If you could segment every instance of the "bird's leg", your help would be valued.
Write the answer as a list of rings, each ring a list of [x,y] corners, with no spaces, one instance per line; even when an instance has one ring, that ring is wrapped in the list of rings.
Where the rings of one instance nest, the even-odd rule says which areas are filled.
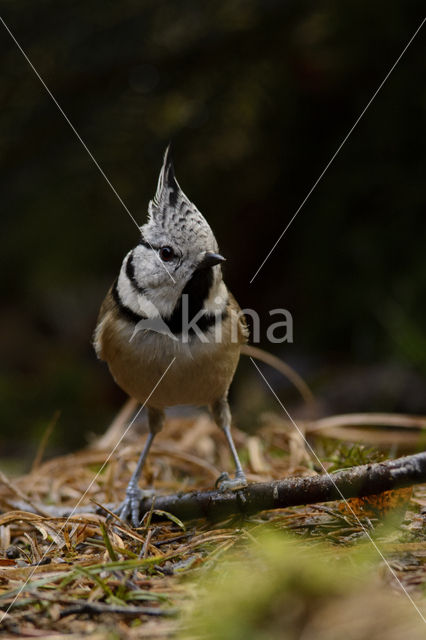
[[[220,475],[216,482],[216,486],[222,491],[239,489],[246,486],[247,482],[231,433],[231,415],[229,406],[226,395],[212,405],[212,410],[213,416],[217,424],[224,432],[233,458],[236,470],[234,478],[232,478],[225,472]]]
[[[149,431],[147,440],[139,458],[137,465],[128,484],[126,491],[126,496],[117,513],[122,520],[130,520],[131,524],[136,528],[139,523],[139,514],[140,500],[145,497],[150,497],[154,493],[150,490],[142,490],[139,486],[139,480],[149,451],[156,434],[162,429],[164,418],[164,412],[160,410],[148,407],[148,421]]]

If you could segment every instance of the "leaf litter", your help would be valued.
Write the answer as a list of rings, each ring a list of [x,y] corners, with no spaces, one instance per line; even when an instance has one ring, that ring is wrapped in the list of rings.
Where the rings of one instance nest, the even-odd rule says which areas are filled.
[[[124,522],[93,513],[93,506],[121,502],[128,480],[135,466],[145,436],[134,435],[119,446],[105,464],[109,451],[93,447],[41,463],[40,453],[30,473],[13,480],[0,476],[0,604],[3,614],[0,634],[34,637],[77,637],[87,635],[103,637],[112,630],[118,638],[148,637],[157,638],[173,637],[185,630],[185,621],[203,592],[202,580],[212,572],[221,572],[222,562],[242,562],[251,549],[264,547],[264,531],[287,532],[295,548],[304,554],[320,549],[322,553],[336,559],[354,548],[361,549],[370,547],[365,531],[374,535],[398,579],[414,597],[423,599],[426,582],[426,486],[422,485],[366,498],[349,500],[350,508],[341,502],[290,508],[261,513],[246,519],[237,516],[215,525],[203,520],[183,524],[174,516],[152,508],[136,530]],[[203,415],[193,419],[171,419],[153,449],[144,473],[144,486],[154,486],[159,493],[195,490],[212,486],[221,469],[233,467],[224,438],[213,422]],[[318,473],[302,439],[291,433],[281,418],[268,414],[261,429],[254,436],[235,430],[235,439],[246,463],[249,482],[261,482],[293,475],[306,476]],[[333,469],[385,457],[390,452],[338,440],[330,445],[330,438],[315,434],[315,443],[327,468]],[[381,587],[399,590],[395,579],[376,558]],[[67,517],[54,513],[60,509],[70,509]],[[338,431],[341,438],[345,423],[343,419]]]

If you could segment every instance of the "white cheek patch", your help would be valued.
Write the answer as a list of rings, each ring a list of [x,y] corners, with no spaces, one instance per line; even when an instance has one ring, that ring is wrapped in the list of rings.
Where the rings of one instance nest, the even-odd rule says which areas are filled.
[[[159,310],[141,293],[137,292],[126,274],[125,269],[127,262],[127,255],[123,262],[120,272],[117,284],[118,293],[123,304],[137,314],[145,316],[149,318],[154,318],[160,315]]]
[[[117,284],[118,293],[123,304],[135,313],[149,319],[171,317],[182,294],[182,286],[177,282],[172,284],[163,272],[152,274],[151,255],[146,256],[144,247],[137,247],[127,254],[123,261]],[[228,291],[222,279],[220,267],[213,268],[214,279],[203,305],[204,312],[211,315],[221,314],[226,307],[228,300]],[[129,274],[128,261],[131,255],[133,264]],[[180,280],[185,280],[184,274],[180,272]]]
[[[118,293],[123,303],[124,304],[133,310],[136,311],[134,307],[136,302],[135,297],[135,291],[125,272],[125,267],[127,263],[128,256],[127,255],[123,261],[118,279],[117,285]]]

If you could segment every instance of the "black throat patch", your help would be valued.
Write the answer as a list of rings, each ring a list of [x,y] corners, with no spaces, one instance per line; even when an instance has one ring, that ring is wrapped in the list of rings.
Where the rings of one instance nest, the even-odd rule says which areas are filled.
[[[211,267],[195,271],[186,285],[170,317],[162,318],[172,333],[177,336],[182,334],[184,326],[184,304],[186,305],[185,320],[188,324],[203,310],[204,301],[208,298],[213,282],[213,272]],[[134,324],[147,319],[144,315],[136,313],[123,302],[118,291],[118,277],[112,288],[113,298],[122,316]],[[202,333],[214,325],[218,315],[204,310],[195,324]],[[135,278],[132,254],[130,254],[126,264],[126,274],[134,289],[143,294],[145,289],[139,285]],[[227,315],[227,304],[220,315],[222,321]],[[188,335],[193,338],[196,334],[193,328],[189,326]]]
[[[172,333],[176,335],[181,334],[183,329],[183,300],[185,298],[188,312],[187,317],[188,324],[203,308],[204,302],[208,297],[213,281],[213,273],[212,268],[206,268],[194,272],[190,279],[183,290],[182,295],[175,307],[172,314],[169,318],[163,318]],[[196,322],[197,327],[203,332],[213,325],[216,320],[216,315],[205,311]],[[191,326],[188,332],[190,336],[196,334]],[[226,315],[226,307],[222,314],[222,320]]]

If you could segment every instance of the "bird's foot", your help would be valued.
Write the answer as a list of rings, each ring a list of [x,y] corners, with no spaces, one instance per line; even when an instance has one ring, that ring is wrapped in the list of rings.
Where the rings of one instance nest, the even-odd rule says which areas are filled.
[[[140,503],[142,499],[152,497],[156,494],[154,490],[145,490],[141,489],[137,486],[129,485],[126,490],[126,495],[124,500],[116,511],[116,515],[123,521],[131,523],[134,528],[138,528],[140,521],[139,515],[140,511]]]
[[[231,478],[227,472],[223,472],[216,481],[215,485],[219,490],[223,492],[229,490],[236,490],[247,486],[248,482],[243,472],[239,472],[236,473],[234,478]]]

